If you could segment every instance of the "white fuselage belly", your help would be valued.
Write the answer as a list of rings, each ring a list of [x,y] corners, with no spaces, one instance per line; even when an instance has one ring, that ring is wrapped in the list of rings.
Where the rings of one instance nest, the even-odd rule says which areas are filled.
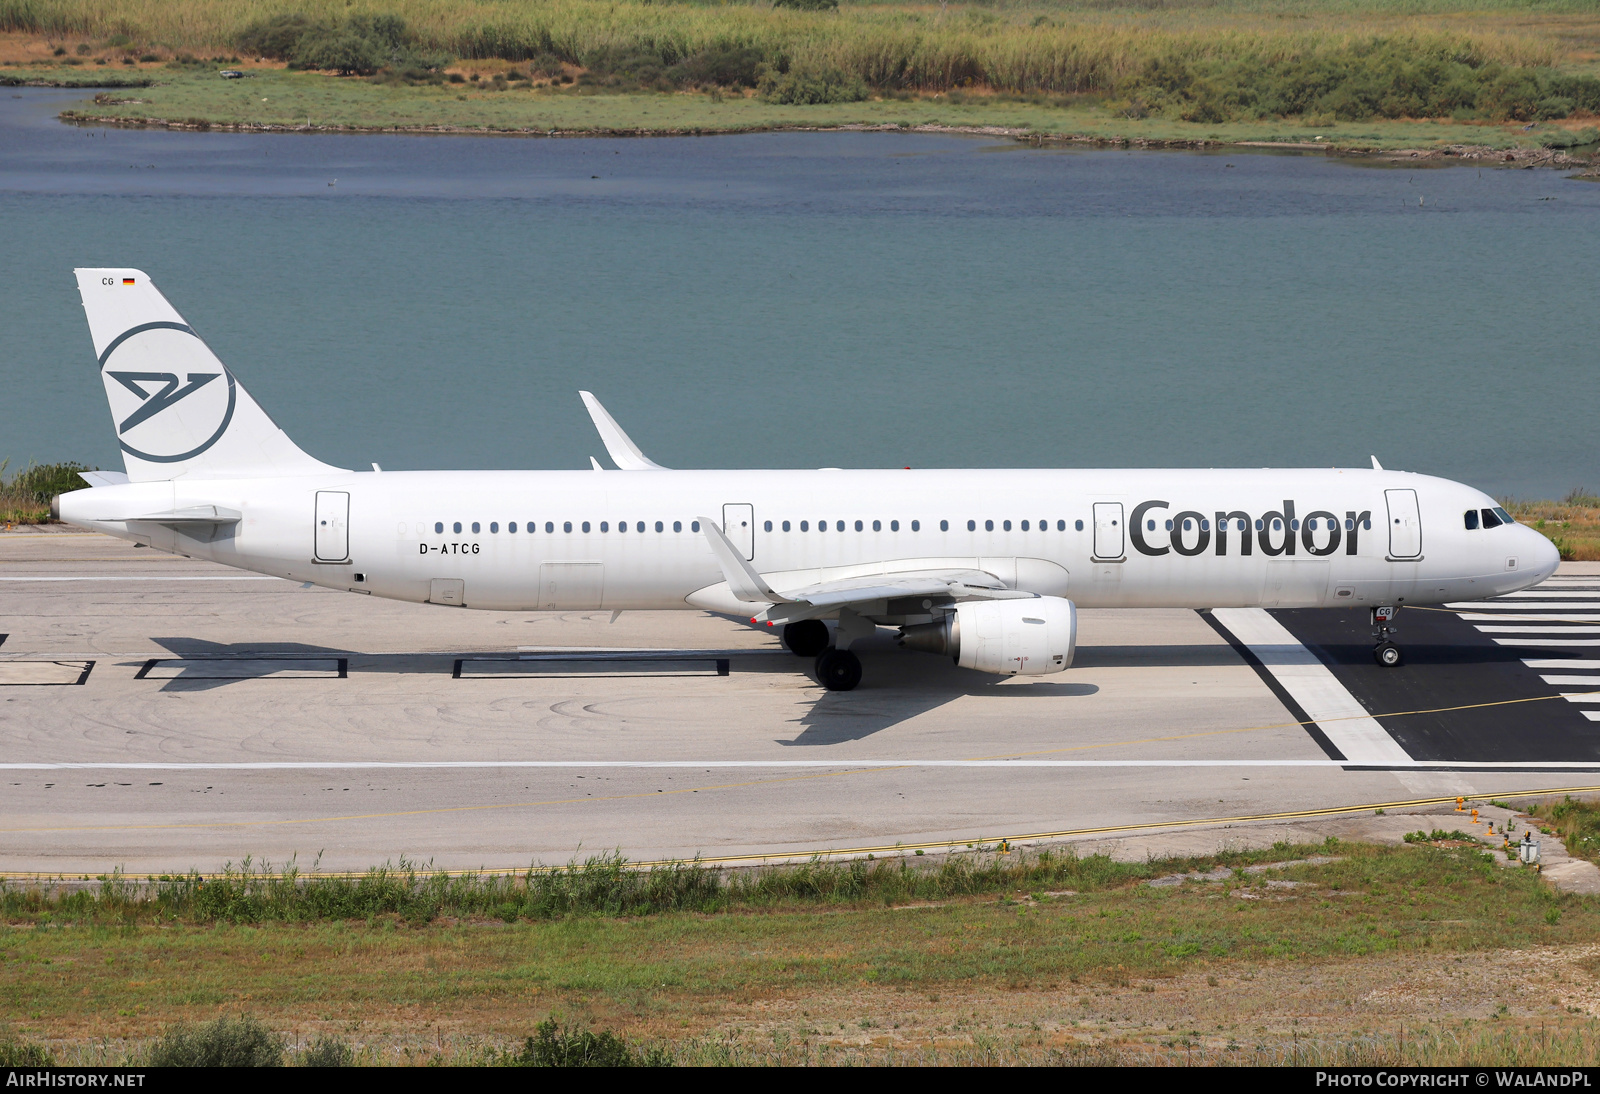
[[[729,594],[717,560],[691,523],[703,515],[722,521],[736,544],[748,517],[751,563],[778,591],[861,574],[946,567],[984,570],[1023,590],[1070,598],[1082,607],[1303,607],[1433,603],[1493,596],[1534,585],[1554,568],[1547,539],[1521,526],[1466,529],[1463,511],[1495,505],[1482,491],[1446,480],[1398,471],[1310,470],[1061,470],[356,472],[272,479],[180,479],[96,488],[62,496],[61,516],[71,523],[246,570],[407,601],[441,601],[481,609],[705,609],[749,616],[752,609]],[[348,554],[342,559],[319,561],[318,516],[318,494],[348,497]],[[242,514],[235,525],[169,525],[127,521],[130,515],[173,511],[213,504]],[[1416,521],[1397,531],[1390,508],[1409,490],[1416,498]],[[1101,556],[1096,557],[1096,504],[1101,505]],[[1108,519],[1120,513],[1119,554]]]

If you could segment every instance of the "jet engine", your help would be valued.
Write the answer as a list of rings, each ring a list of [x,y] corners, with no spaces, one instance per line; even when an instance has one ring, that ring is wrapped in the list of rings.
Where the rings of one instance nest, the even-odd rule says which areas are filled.
[[[1001,675],[1044,675],[1064,671],[1072,662],[1076,639],[1076,605],[1063,598],[1046,596],[1026,599],[985,600],[960,603],[939,621],[902,627],[898,643],[905,648],[951,656],[958,666]]]

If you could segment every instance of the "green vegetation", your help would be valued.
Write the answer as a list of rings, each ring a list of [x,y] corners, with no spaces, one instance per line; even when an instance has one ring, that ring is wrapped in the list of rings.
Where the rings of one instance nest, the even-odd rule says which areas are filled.
[[[564,1067],[670,1067],[674,1061],[670,1053],[656,1045],[642,1050],[631,1048],[625,1040],[608,1029],[596,1034],[589,1030],[557,1025],[555,1019],[546,1019],[537,1026],[535,1035],[527,1038],[521,1051],[508,1061],[517,1066]]]
[[[633,883],[632,894],[657,892],[655,911],[615,896],[616,860],[568,869],[564,887],[593,893],[558,915],[513,921],[492,903],[506,893],[481,878],[426,916],[375,910],[396,902],[279,904],[281,917],[243,923],[148,896],[141,904],[111,885],[83,894],[43,895],[7,890],[0,936],[0,986],[19,1037],[84,1062],[167,1052],[229,1051],[304,1062],[314,1052],[376,1062],[536,1063],[629,1053],[635,1063],[1002,1062],[1178,1062],[1193,1055],[1209,1062],[1594,1062],[1600,1059],[1600,1031],[1549,1002],[1551,987],[1507,995],[1547,1006],[1550,1029],[1432,1025],[1403,1034],[1393,1018],[1375,1035],[1343,1000],[1406,976],[1438,977],[1439,962],[1537,947],[1553,955],[1600,942],[1600,907],[1548,889],[1534,872],[1500,866],[1472,848],[1327,844],[1260,853],[1134,864],[982,853],[963,855],[908,885],[898,863],[818,864],[755,871],[719,882],[722,902],[712,915],[692,908],[708,891],[681,865]],[[1121,1014],[1172,1005],[1184,1023],[1233,1023],[1246,998],[1274,1001],[1310,976],[1323,977],[1340,1023],[1310,1031],[1227,1029],[1203,1036],[1156,1021],[1136,1037]],[[306,893],[395,892],[394,871],[355,879],[298,879]],[[1157,887],[1142,883],[1160,874],[1283,861],[1275,870]],[[1292,864],[1313,852],[1338,855],[1334,862]],[[1228,1000],[1195,1016],[1196,999]],[[335,1031],[345,1050],[316,1046]],[[242,1012],[271,1033],[249,1033]],[[414,893],[434,875],[415,875]]]
[[[1560,801],[1544,801],[1527,812],[1538,820],[1540,828],[1559,836],[1571,855],[1600,863],[1600,805],[1594,802],[1577,800],[1568,795]]]
[[[210,878],[194,873],[137,883],[113,872],[95,886],[51,893],[0,883],[0,915],[14,921],[247,923],[364,920],[389,914],[409,923],[425,923],[441,917],[490,917],[507,922],[587,916],[634,917],[680,912],[711,913],[788,907],[873,905],[881,906],[1069,886],[1081,891],[1101,890],[1185,868],[1188,862],[1118,863],[1102,855],[1083,857],[1046,851],[1032,857],[1006,854],[949,855],[935,867],[914,867],[909,859],[813,863],[728,872],[693,861],[633,869],[620,855],[601,855],[555,868],[536,867],[519,876],[422,870],[406,860],[356,876],[304,873],[292,864],[277,870],[246,861]],[[1208,866],[1245,866],[1295,851],[1284,846],[1271,852],[1229,853],[1207,860]]]
[[[51,499],[58,494],[85,488],[87,484],[78,476],[78,472],[90,469],[83,465],[74,463],[31,465],[7,479],[5,473],[9,461],[0,460],[0,523],[42,523],[50,520],[49,509]]]
[[[1501,499],[1502,504],[1519,522],[1532,527],[1544,534],[1557,546],[1564,561],[1600,561],[1600,498],[1581,489],[1575,489],[1560,501],[1522,501],[1514,499]]]
[[[54,1066],[56,1061],[53,1053],[38,1044],[7,1039],[0,1039],[0,1068],[10,1068],[45,1067]]]
[[[1456,830],[1448,832],[1436,828],[1429,832],[1419,830],[1415,832],[1407,833],[1403,836],[1403,841],[1410,844],[1448,842],[1457,841],[1475,844],[1482,842],[1476,836]]]
[[[281,1039],[252,1017],[231,1018],[224,1015],[211,1022],[199,1025],[182,1024],[167,1031],[151,1049],[148,1064],[153,1067],[262,1067],[279,1066],[283,1063],[284,1045]]]
[[[893,4],[837,4],[835,0],[786,0],[782,3],[671,4],[562,0],[527,6],[436,0],[373,0],[336,6],[323,0],[176,0],[0,0],[0,32],[73,40],[99,63],[161,55],[179,64],[207,54],[234,54],[321,72],[372,75],[438,88],[451,82],[527,92],[574,83],[573,93],[705,91],[718,100],[727,90],[758,89],[761,98],[780,106],[815,106],[965,93],[989,106],[1005,95],[1059,108],[1093,106],[1112,119],[1210,125],[1288,121],[1314,127],[1386,119],[1447,118],[1459,123],[1547,121],[1600,113],[1600,80],[1591,69],[1600,26],[1583,4],[1483,2],[1472,8],[1425,1],[1178,4],[1029,2],[932,8]],[[322,114],[332,124],[359,124],[337,109]],[[83,63],[58,46],[60,64]],[[733,127],[764,124],[725,117]],[[699,128],[724,127],[709,118]]]

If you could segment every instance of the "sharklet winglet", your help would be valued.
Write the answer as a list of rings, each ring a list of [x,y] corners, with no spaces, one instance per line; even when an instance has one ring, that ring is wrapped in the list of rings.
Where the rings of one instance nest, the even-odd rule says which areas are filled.
[[[593,394],[587,391],[579,391],[580,395],[610,457],[622,471],[666,470],[666,468],[648,459]]]

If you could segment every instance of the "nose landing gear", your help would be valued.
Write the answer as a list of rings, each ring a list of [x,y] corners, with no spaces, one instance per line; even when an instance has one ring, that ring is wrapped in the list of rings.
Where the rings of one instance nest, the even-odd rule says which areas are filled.
[[[1399,631],[1393,624],[1399,612],[1399,606],[1382,606],[1371,609],[1371,620],[1373,627],[1373,637],[1378,641],[1372,653],[1378,664],[1384,667],[1396,667],[1402,664],[1402,654],[1399,646],[1390,637]]]

